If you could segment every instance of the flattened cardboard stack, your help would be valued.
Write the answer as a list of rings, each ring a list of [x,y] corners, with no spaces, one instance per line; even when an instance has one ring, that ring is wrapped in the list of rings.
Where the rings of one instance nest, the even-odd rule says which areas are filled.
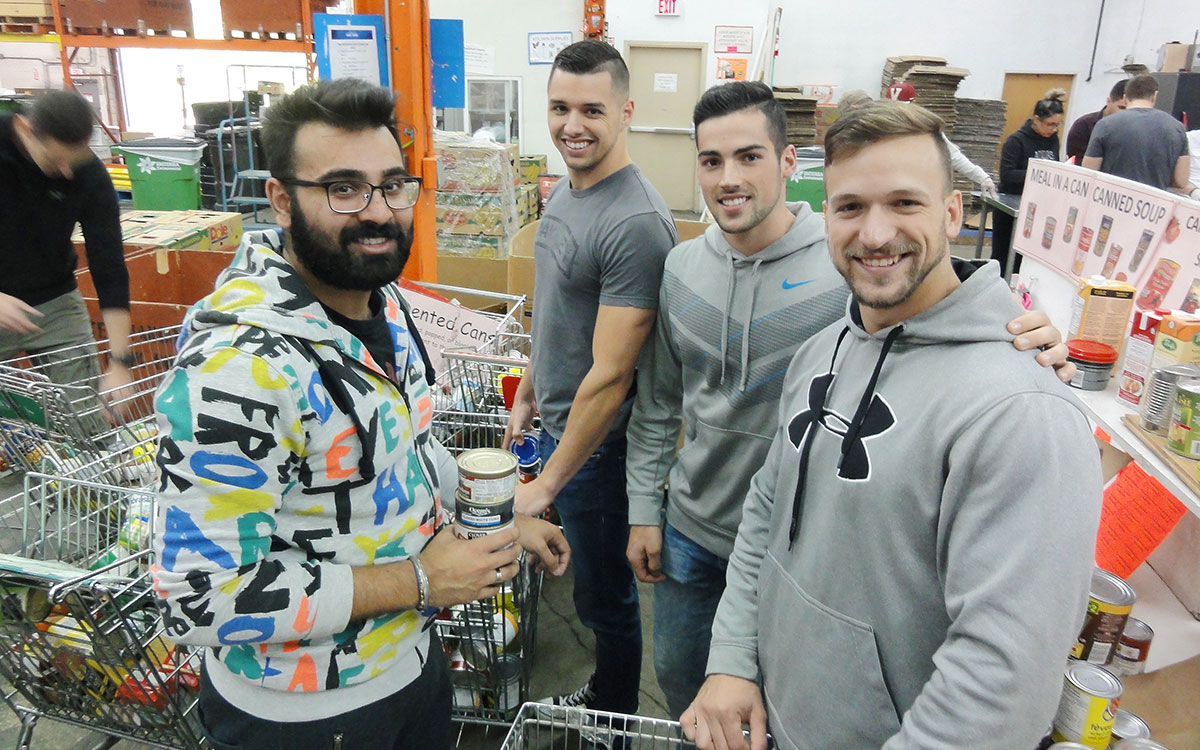
[[[993,179],[997,180],[997,166],[1000,143],[1005,124],[1007,104],[1001,100],[989,100],[958,98],[956,102],[957,124],[950,137],[968,159],[984,169]],[[956,173],[956,188],[964,191],[975,190],[976,186]]]
[[[944,58],[927,56],[899,56],[887,58],[882,72],[880,97],[886,97],[888,88],[895,82],[903,80],[906,73],[917,65],[934,66],[944,66],[948,63]]]
[[[815,142],[817,129],[816,118],[817,98],[803,95],[800,91],[800,87],[786,86],[776,86],[774,90],[775,97],[781,104],[786,112],[788,124],[787,131],[787,142],[798,147],[812,146]]]
[[[940,66],[917,65],[906,72],[903,80],[913,85],[917,93],[916,103],[941,117],[945,123],[947,132],[953,134],[957,120],[955,93],[963,78],[970,74],[969,69]]]

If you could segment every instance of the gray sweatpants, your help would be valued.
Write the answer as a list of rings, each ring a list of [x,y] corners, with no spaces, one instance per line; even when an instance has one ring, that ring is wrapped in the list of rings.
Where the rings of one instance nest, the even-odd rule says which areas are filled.
[[[63,384],[87,384],[99,390],[100,368],[90,320],[81,294],[77,289],[34,307],[44,316],[32,320],[42,330],[28,335],[0,329],[0,362],[26,354],[38,370],[53,382]],[[97,402],[77,404],[77,411],[84,412],[84,429],[87,434],[96,435],[107,429],[102,406]],[[57,352],[67,347],[75,347],[66,356]]]

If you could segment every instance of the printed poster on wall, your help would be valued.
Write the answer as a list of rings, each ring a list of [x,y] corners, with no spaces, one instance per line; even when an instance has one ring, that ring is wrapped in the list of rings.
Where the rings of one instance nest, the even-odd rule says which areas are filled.
[[[717,64],[716,79],[719,81],[745,81],[747,76],[748,61],[746,59],[730,58],[717,58]]]
[[[1013,245],[1017,251],[1039,259],[1071,278],[1099,275],[1133,284],[1138,289],[1137,304],[1141,308],[1200,306],[1200,203],[1140,183],[1058,162],[1030,160],[1022,200],[1015,226]]]

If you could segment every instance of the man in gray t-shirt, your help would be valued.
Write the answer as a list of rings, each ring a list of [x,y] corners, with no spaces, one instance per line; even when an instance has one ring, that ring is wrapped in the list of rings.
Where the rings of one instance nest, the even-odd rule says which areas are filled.
[[[1150,74],[1131,78],[1126,87],[1127,109],[1104,118],[1097,123],[1090,139],[1082,166],[1129,179],[1161,189],[1183,190],[1188,185],[1189,161],[1187,138],[1183,125],[1169,114],[1154,108],[1158,87],[1157,81]]]
[[[615,49],[601,41],[587,40],[566,47],[555,58],[548,85],[548,125],[569,172],[551,194],[535,240],[536,300],[531,361],[516,394],[504,442],[522,441],[536,409],[542,417],[541,454],[545,466],[536,481],[517,486],[516,511],[539,515],[553,502],[572,550],[575,607],[581,622],[596,635],[596,669],[586,684],[572,694],[547,698],[543,702],[625,713],[637,711],[642,651],[641,619],[634,574],[625,554],[629,529],[625,476],[625,428],[631,408],[634,374],[644,343],[653,329],[665,257],[677,240],[667,204],[630,160],[625,135],[633,114],[627,67]]]

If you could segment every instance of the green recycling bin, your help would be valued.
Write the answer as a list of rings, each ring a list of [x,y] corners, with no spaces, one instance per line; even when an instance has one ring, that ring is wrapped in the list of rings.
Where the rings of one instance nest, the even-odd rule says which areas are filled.
[[[815,212],[823,212],[822,204],[825,198],[824,179],[824,147],[796,148],[797,158],[797,169],[786,185],[785,199],[790,202],[807,202]]]
[[[128,168],[133,194],[133,208],[143,210],[195,210],[201,206],[200,179],[200,164],[205,148],[205,141],[197,139],[148,138],[124,142],[112,148],[112,154],[124,157]]]

